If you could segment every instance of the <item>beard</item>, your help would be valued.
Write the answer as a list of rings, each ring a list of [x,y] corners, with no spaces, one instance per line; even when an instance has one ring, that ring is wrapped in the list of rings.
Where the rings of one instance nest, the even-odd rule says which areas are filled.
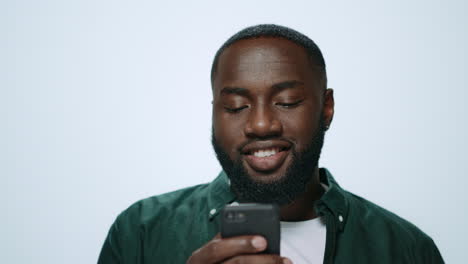
[[[247,172],[240,158],[237,160],[231,160],[226,152],[220,145],[214,135],[214,129],[212,129],[212,144],[218,160],[230,180],[230,185],[231,189],[237,197],[237,202],[268,203],[273,203],[282,206],[290,203],[306,191],[306,186],[311,180],[314,174],[314,170],[318,165],[326,129],[323,121],[321,118],[317,131],[312,135],[309,143],[303,151],[299,152],[296,149],[294,143],[291,149],[292,161],[286,170],[285,174],[278,180],[266,183],[255,181]],[[276,138],[285,140],[290,142],[292,141],[282,138]],[[249,142],[256,141],[262,139],[254,139]]]

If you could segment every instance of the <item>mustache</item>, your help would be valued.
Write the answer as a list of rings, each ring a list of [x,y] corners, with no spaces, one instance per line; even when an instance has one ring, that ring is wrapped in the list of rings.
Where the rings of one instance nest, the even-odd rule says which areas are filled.
[[[242,151],[245,147],[246,146],[253,143],[271,140],[276,140],[288,142],[291,146],[291,148],[295,148],[296,142],[293,140],[283,137],[273,136],[275,137],[271,137],[253,138],[249,139],[242,143],[240,145],[237,149],[237,151],[242,152]],[[213,135],[214,137],[214,134]]]

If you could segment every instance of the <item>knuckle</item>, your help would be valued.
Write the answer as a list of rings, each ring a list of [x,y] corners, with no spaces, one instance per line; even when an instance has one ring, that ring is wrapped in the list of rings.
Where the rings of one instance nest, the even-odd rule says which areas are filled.
[[[229,260],[229,261],[225,263],[227,264],[247,264],[248,262],[245,257],[239,256],[238,257],[234,257]]]
[[[240,246],[245,250],[249,252],[254,252],[258,250],[252,245],[251,240],[250,238],[245,238],[247,239],[243,239],[239,241],[239,246]]]
[[[263,255],[265,256],[265,260],[264,263],[278,264],[282,264],[283,262],[282,263],[282,258],[280,256],[274,255]]]
[[[234,257],[223,263],[228,264],[247,264],[251,263],[260,264],[258,263],[267,264],[283,264],[282,259],[280,256],[272,255],[245,255],[241,256],[238,256]]]
[[[219,239],[213,239],[200,248],[194,251],[188,259],[187,264],[205,263],[207,259],[208,260],[216,260],[219,256],[219,252],[220,246]]]
[[[198,249],[193,252],[192,253],[190,257],[189,258],[186,263],[189,264],[194,264],[199,263],[198,258],[200,257],[198,257],[201,251],[201,247],[200,249]]]
[[[206,246],[206,252],[208,259],[215,259],[217,258],[219,254],[220,248],[219,242],[216,240],[211,240]]]
[[[272,263],[279,264],[283,264],[283,259],[281,257],[277,256],[275,256],[275,261]]]

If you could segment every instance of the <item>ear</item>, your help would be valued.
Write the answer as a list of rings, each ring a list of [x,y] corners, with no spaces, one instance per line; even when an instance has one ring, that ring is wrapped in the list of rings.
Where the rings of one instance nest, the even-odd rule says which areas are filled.
[[[332,122],[334,114],[334,100],[333,89],[329,88],[325,90],[324,99],[324,103],[322,112],[324,123],[326,130],[328,130]]]

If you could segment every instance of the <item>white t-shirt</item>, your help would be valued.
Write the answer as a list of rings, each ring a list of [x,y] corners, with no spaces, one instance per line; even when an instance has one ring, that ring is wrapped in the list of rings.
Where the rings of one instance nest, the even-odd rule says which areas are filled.
[[[324,258],[326,238],[326,226],[322,217],[310,220],[297,222],[281,222],[281,245],[280,243],[281,256],[289,258],[294,264],[322,264]]]

